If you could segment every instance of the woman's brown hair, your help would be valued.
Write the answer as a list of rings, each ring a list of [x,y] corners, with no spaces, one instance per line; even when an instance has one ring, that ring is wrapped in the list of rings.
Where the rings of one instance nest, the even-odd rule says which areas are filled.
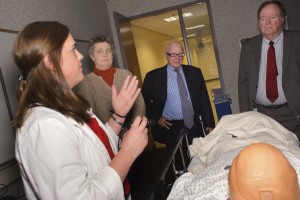
[[[19,109],[12,122],[13,127],[16,129],[22,127],[30,108],[37,106],[44,106],[57,111],[68,117],[72,118],[78,122],[82,123],[87,121],[91,118],[87,111],[91,107],[87,101],[73,93],[71,88],[69,88],[62,72],[60,64],[62,47],[69,34],[69,30],[68,27],[57,22],[51,21],[44,21],[42,22],[34,22],[26,26],[18,35],[13,48],[13,54],[15,62],[22,74],[20,83],[16,93]],[[46,66],[43,59],[48,55],[54,69],[52,71]]]

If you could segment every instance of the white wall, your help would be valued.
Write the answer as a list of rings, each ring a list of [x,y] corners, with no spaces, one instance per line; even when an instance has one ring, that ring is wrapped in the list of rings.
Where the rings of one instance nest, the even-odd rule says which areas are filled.
[[[300,20],[299,22],[300,15],[300,11],[299,13],[300,7],[300,1],[298,0],[280,0],[284,3],[286,11],[287,11],[288,25],[288,29],[293,30],[295,30],[300,31]]]
[[[107,12],[105,0],[21,0],[0,0],[0,28],[19,31],[24,25],[34,21],[45,20],[54,20],[62,23],[68,25],[75,38],[79,39],[88,40],[93,36],[99,33],[111,34],[111,30],[108,18],[108,14]]]
[[[238,70],[240,51],[239,40],[243,38],[251,37],[259,33],[256,14],[259,6],[264,0],[253,0],[249,1],[245,0],[228,0],[224,1],[220,0],[211,0],[211,6],[212,14],[215,30],[218,50],[219,54],[221,69],[221,75],[223,78],[226,92],[229,94],[233,101],[232,106],[233,112],[235,113],[239,112],[238,99],[238,88],[237,84],[238,74]]]
[[[227,92],[233,100],[232,109],[234,113],[238,113],[238,100],[237,85],[238,67],[240,50],[239,41],[242,38],[250,37],[258,34],[256,14],[258,7],[263,0],[217,0],[210,0],[213,21],[216,37],[216,42],[220,59],[221,71],[221,75],[224,81],[226,93]],[[117,34],[113,16],[113,12],[116,11],[125,16],[130,17],[153,11],[175,6],[181,4],[195,2],[190,0],[153,0],[149,1],[133,0],[108,0],[107,5],[109,16],[115,43],[117,44]],[[119,49],[117,49],[117,54],[121,67],[122,65],[121,54]]]

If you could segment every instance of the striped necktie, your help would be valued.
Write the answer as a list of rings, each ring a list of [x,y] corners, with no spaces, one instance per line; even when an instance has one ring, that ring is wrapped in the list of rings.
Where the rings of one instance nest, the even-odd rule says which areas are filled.
[[[188,93],[185,86],[183,79],[178,69],[174,69],[177,74],[177,81],[180,97],[181,102],[182,112],[184,123],[185,126],[190,129],[193,127],[194,123],[194,113],[191,102],[188,97],[189,97]]]

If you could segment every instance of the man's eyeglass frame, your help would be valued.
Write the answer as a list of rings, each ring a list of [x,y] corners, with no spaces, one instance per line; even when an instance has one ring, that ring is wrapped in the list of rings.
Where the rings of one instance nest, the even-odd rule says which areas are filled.
[[[185,56],[185,53],[177,53],[179,54],[175,53],[170,53],[164,52],[170,57],[177,57],[177,56],[181,58]]]

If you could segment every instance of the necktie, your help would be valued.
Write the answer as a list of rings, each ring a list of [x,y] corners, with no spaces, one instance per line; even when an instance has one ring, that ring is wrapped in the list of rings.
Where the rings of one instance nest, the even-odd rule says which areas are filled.
[[[109,154],[111,159],[113,159],[115,155],[109,142],[109,140],[106,134],[102,128],[99,125],[96,119],[95,118],[91,118],[89,122],[86,123],[93,131],[102,142],[106,148]],[[125,198],[127,198],[130,192],[130,185],[128,179],[125,179],[123,183]]]
[[[184,123],[185,126],[190,129],[193,127],[194,123],[194,113],[191,102],[188,98],[188,96],[189,96],[187,91],[182,77],[178,69],[174,69],[177,74],[177,81],[180,97],[181,102],[182,112]]]
[[[266,83],[266,90],[267,98],[273,103],[278,97],[277,78],[278,73],[277,69],[275,53],[275,49],[273,45],[275,43],[272,41],[271,40],[269,44],[270,44],[267,55],[267,64]]]

